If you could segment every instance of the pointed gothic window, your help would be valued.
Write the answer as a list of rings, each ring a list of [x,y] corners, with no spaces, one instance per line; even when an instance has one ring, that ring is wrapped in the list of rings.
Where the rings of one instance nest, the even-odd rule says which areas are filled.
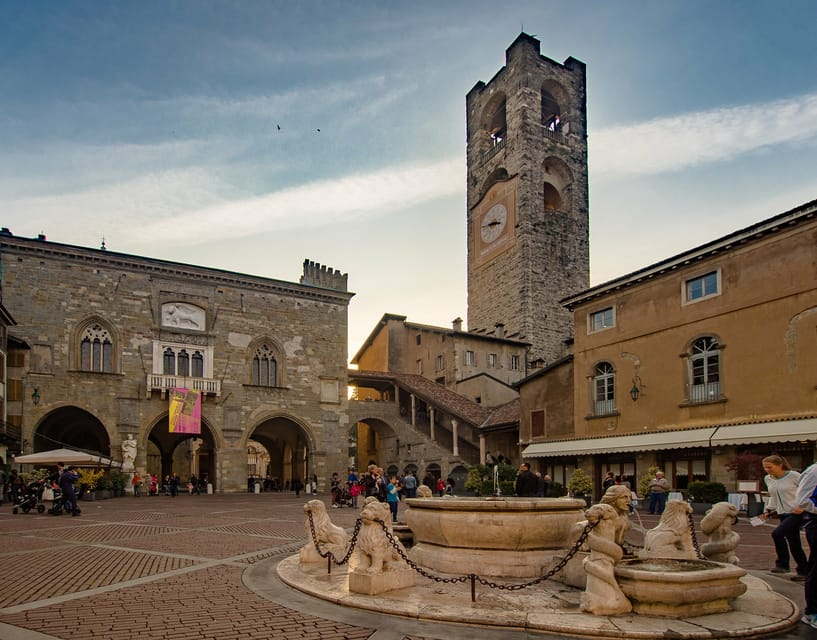
[[[113,373],[113,343],[109,332],[98,323],[94,323],[84,330],[80,342],[80,370],[87,371]]]
[[[272,350],[267,344],[263,344],[256,349],[252,363],[252,385],[267,386],[273,387],[277,385],[277,363]]]

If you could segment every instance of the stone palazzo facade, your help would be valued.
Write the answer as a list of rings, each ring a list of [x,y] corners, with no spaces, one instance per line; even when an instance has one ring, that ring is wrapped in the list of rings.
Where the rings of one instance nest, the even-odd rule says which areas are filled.
[[[246,491],[248,474],[269,475],[283,483],[317,474],[321,486],[332,472],[345,469],[347,458],[347,333],[349,294],[346,274],[306,260],[299,284],[173,262],[49,242],[43,236],[33,239],[16,237],[5,228],[0,234],[3,303],[18,323],[9,329],[7,422],[20,427],[20,450],[29,453],[71,446],[122,459],[122,443],[131,435],[137,441],[136,470],[163,476],[174,472],[186,483],[189,475],[206,476],[216,492]],[[201,392],[201,434],[169,432],[169,397],[177,387]]]

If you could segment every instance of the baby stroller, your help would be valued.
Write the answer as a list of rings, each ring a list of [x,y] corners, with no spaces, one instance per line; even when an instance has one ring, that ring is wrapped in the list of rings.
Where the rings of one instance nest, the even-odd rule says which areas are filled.
[[[332,487],[332,508],[348,507],[352,507],[353,505],[352,495],[348,486],[348,485]]]
[[[62,515],[63,512],[68,513],[71,511],[71,503],[69,499],[64,498],[62,490],[54,482],[52,505],[48,510],[49,515]],[[82,511],[77,507],[77,514]]]
[[[26,514],[32,509],[36,509],[39,514],[45,512],[45,506],[39,502],[40,495],[42,490],[41,483],[36,481],[30,483],[20,492],[13,506],[13,514],[17,514],[21,510]]]

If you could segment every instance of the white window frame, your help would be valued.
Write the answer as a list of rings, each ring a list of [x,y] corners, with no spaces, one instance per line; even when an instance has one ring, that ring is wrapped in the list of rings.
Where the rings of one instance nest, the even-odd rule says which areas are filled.
[[[476,366],[476,358],[474,350],[465,350],[465,366]]]
[[[716,337],[711,335],[698,337],[691,345],[688,359],[689,383],[689,403],[694,404],[701,404],[719,401],[721,397],[722,361],[721,354],[722,347]],[[696,344],[702,344],[706,340],[710,341],[706,349],[696,349]]]
[[[602,331],[612,328],[616,325],[616,315],[614,306],[609,306],[589,313],[587,317],[588,326],[587,330],[588,334],[596,333]],[[595,318],[602,318],[602,323],[600,326],[596,326]],[[609,324],[606,316],[609,311]]]
[[[518,371],[520,368],[520,356],[518,355],[511,355],[510,358],[510,365],[509,365],[511,370]]]
[[[721,268],[706,271],[689,278],[685,278],[682,283],[682,292],[681,290],[682,300],[684,305],[692,304],[717,297],[721,295],[722,287]],[[701,282],[702,291],[700,295],[693,297],[689,294],[693,284]],[[707,291],[706,285],[707,280],[710,276],[714,276],[714,281],[715,291]]]
[[[437,371],[441,371],[445,369],[445,356],[443,355],[438,355],[436,359],[436,369]]]
[[[487,364],[488,368],[496,368],[497,366],[497,354],[493,353],[489,353],[488,356],[487,360]]]
[[[616,370],[612,363],[606,361],[598,363],[594,368],[592,380],[592,384],[594,415],[598,416],[611,414],[616,411],[615,396],[615,386]]]
[[[169,348],[175,353],[177,360],[177,372],[178,370],[178,355],[184,349],[191,358],[194,352],[199,351],[203,357],[203,379],[213,379],[213,358],[214,350],[212,346],[205,346],[186,343],[157,340],[153,342],[153,374],[158,375],[164,375],[164,353]]]

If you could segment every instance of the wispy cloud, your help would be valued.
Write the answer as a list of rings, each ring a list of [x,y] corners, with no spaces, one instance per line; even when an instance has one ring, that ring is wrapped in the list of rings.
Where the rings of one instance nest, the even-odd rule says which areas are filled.
[[[654,174],[673,171],[708,163],[729,160],[763,148],[781,144],[809,142],[817,136],[817,93],[756,105],[749,105],[683,114],[673,117],[655,119],[647,122],[613,127],[593,134],[590,141],[591,166],[595,175],[618,174]]]
[[[154,251],[160,247],[198,244],[225,238],[238,238],[258,234],[260,230],[293,231],[346,224],[387,216],[416,205],[459,193],[464,182],[464,164],[460,158],[452,158],[425,165],[394,166],[370,173],[349,175],[290,187],[256,197],[244,197],[210,171],[201,169],[181,169],[145,175],[134,179],[90,188],[72,193],[17,200],[10,204],[6,225],[29,227],[17,230],[24,235],[47,229],[49,236],[63,242],[93,245],[103,236],[120,238],[119,245],[128,243],[128,250]],[[100,237],[88,238],[89,231]]]
[[[140,228],[140,235],[151,239],[150,244],[155,247],[162,244],[162,237],[170,244],[176,244],[181,240],[187,243],[202,243],[228,237],[233,238],[257,234],[260,229],[291,230],[324,227],[342,223],[354,223],[373,218],[388,216],[398,211],[459,192],[462,188],[464,168],[459,157],[427,165],[390,167],[378,172],[346,176],[292,187],[258,197],[225,201],[206,207],[152,222]]]

